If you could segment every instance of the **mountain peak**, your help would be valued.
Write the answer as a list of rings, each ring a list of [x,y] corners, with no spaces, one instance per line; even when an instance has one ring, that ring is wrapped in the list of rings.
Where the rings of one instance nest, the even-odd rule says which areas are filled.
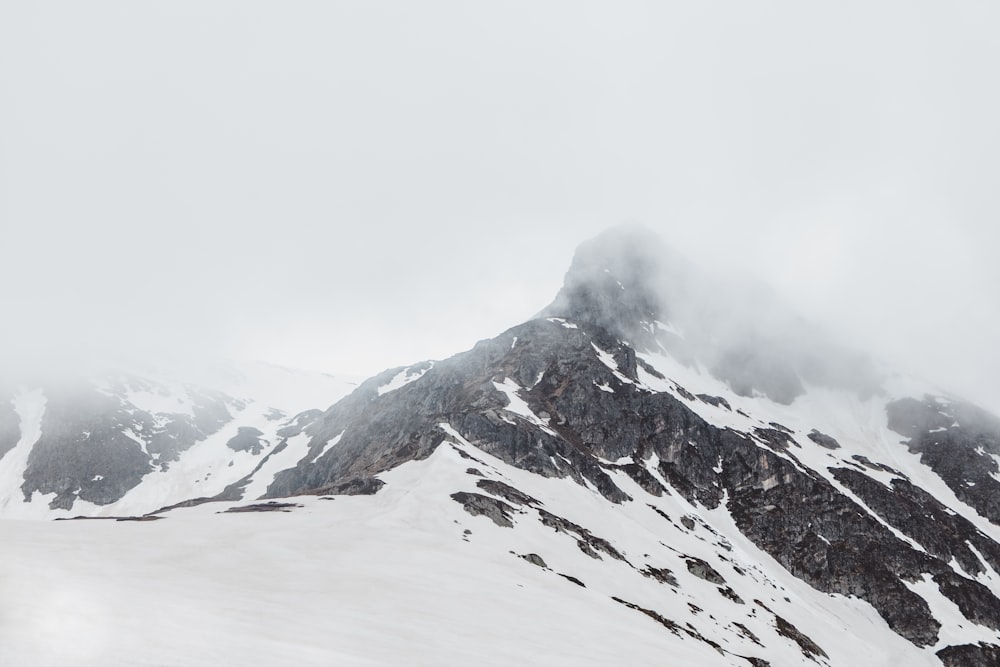
[[[656,234],[641,224],[627,223],[609,229],[579,246],[559,292],[551,305],[542,314],[546,316],[559,316],[587,325],[595,326],[642,349],[656,349],[656,344],[651,332],[651,325],[658,320],[666,320],[668,311],[664,286],[683,278],[689,267]]]
[[[672,249],[660,236],[641,224],[629,223],[611,228],[578,246],[560,292],[542,315],[562,317],[626,343],[638,352],[667,353],[689,365],[699,365],[743,395],[763,394],[780,403],[789,403],[804,392],[806,384],[852,389],[867,394],[877,390],[880,377],[867,357],[839,347],[826,332],[797,316],[770,288],[741,274],[723,276],[701,268]]]

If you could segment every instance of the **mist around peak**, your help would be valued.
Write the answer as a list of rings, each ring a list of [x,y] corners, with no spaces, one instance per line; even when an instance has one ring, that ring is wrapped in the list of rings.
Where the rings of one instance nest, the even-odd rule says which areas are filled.
[[[778,402],[790,403],[810,385],[844,388],[866,395],[878,390],[881,376],[864,352],[848,350],[823,329],[801,318],[770,288],[747,275],[734,272],[710,273],[671,248],[665,240],[642,225],[631,223],[612,228],[580,245],[560,291],[543,315],[564,317],[600,328],[634,346],[639,352],[667,352],[688,364],[698,364],[725,381],[740,395],[761,393]]]

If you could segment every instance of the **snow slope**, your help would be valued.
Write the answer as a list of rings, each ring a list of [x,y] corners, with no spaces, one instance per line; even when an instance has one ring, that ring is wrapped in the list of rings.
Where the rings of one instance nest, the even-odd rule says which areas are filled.
[[[872,608],[855,600],[820,594],[792,577],[739,535],[722,512],[688,530],[678,520],[695,511],[677,495],[654,499],[633,487],[637,500],[619,507],[571,481],[543,478],[509,466],[452,437],[427,460],[409,463],[381,476],[387,485],[375,496],[293,499],[302,506],[289,512],[217,514],[232,504],[213,504],[169,512],[165,520],[150,522],[82,521],[0,523],[6,539],[0,542],[0,664],[49,666],[71,661],[79,665],[511,665],[662,665],[747,665],[738,655],[766,658],[773,665],[813,665],[795,643],[775,632],[775,613],[789,620],[830,655],[817,664],[936,665],[936,659],[891,632]],[[612,543],[630,563],[583,553],[572,536],[544,526],[530,510],[514,515],[514,528],[499,527],[484,516],[471,516],[448,496],[457,490],[475,491],[480,477],[465,471],[474,466],[489,479],[506,482],[537,499],[548,511],[585,527]],[[720,572],[744,603],[737,604],[685,569],[685,556],[703,559]],[[648,615],[612,600],[612,596],[658,613],[718,644],[721,651],[683,632],[673,633]],[[672,570],[678,586],[661,583],[636,571],[645,563]],[[548,564],[543,569],[517,556],[536,553]],[[574,576],[587,586],[579,586],[559,574]]]

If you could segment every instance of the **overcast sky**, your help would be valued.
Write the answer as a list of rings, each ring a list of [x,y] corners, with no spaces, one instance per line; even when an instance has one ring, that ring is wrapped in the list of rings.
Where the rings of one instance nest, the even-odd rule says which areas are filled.
[[[928,375],[1000,411],[1000,266],[1000,10],[995,2],[370,2],[295,1],[47,2],[7,0],[0,5],[0,337],[8,358],[92,354],[94,348],[199,350],[361,375],[397,364],[449,355],[530,316],[551,300],[579,242],[623,220],[644,222],[699,265],[764,279],[801,311],[855,343]]]

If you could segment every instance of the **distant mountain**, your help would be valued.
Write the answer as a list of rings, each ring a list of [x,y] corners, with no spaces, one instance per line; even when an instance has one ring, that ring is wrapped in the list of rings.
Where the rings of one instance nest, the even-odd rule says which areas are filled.
[[[146,513],[202,494],[215,495],[256,468],[281,445],[281,430],[295,424],[298,413],[328,405],[351,391],[356,383],[350,379],[291,370],[260,363],[205,368],[200,374],[212,382],[211,388],[178,379],[159,369],[111,370],[96,376],[9,383],[0,395],[0,457],[0,516],[28,518],[56,516]]]
[[[559,608],[585,608],[619,629],[623,609],[664,653],[630,658],[626,664],[660,664],[671,655],[689,665],[897,665],[996,666],[1000,658],[1000,420],[966,401],[889,370],[858,353],[840,348],[761,288],[727,284],[706,275],[640,227],[616,228],[580,246],[560,294],[539,316],[446,360],[393,369],[365,381],[325,410],[279,414],[227,394],[192,389],[161,391],[146,381],[120,379],[74,395],[26,388],[0,416],[4,513],[14,516],[22,493],[64,510],[133,508],[143,514],[182,496],[156,489],[183,488],[187,507],[216,499],[219,508],[266,508],[267,499],[294,499],[346,537],[379,525],[402,547],[384,563],[384,577],[432,543],[442,559],[524,580],[517,567],[539,568],[536,595]],[[443,589],[436,614],[456,614],[448,570],[429,567],[419,575]],[[533,620],[561,646],[573,632],[568,620],[541,614]],[[378,663],[405,662],[406,642]],[[341,497],[342,505],[295,499],[309,496]],[[224,519],[178,510],[160,516]],[[601,636],[575,639],[599,652]],[[412,638],[412,643],[447,641],[435,635]]]

